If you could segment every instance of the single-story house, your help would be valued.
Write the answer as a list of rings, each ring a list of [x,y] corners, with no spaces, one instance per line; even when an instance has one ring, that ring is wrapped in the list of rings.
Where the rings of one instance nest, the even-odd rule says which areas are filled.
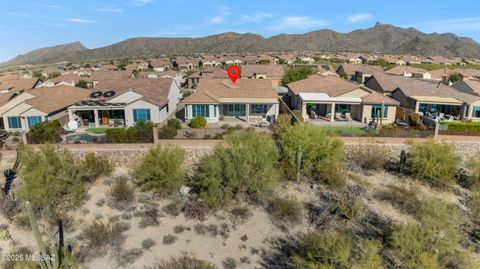
[[[197,86],[201,79],[205,78],[218,79],[225,79],[229,78],[228,73],[226,70],[214,67],[205,67],[200,70],[193,73],[186,77],[186,87],[189,88],[194,88]]]
[[[403,83],[407,83],[414,78],[407,77],[395,75],[385,74],[381,74],[372,76],[365,81],[364,86],[387,96],[391,94],[397,87]]]
[[[290,106],[301,111],[304,119],[321,118],[332,122],[336,121],[353,120],[366,123],[372,120],[383,116],[382,123],[390,123],[395,121],[396,108],[400,103],[390,98],[363,86],[343,79],[337,76],[329,75],[325,76],[314,74],[305,79],[288,84],[289,94],[291,102]]]
[[[421,68],[418,68],[410,66],[397,66],[385,71],[386,74],[397,75],[401,75],[407,77],[417,78],[424,79],[431,79],[431,75],[428,71]]]
[[[273,87],[278,87],[285,73],[284,67],[282,65],[270,64],[251,64],[247,65],[243,65],[241,68],[241,78],[258,79],[267,79],[271,81]]]
[[[100,82],[95,89],[90,92],[90,96],[68,107],[69,120],[80,120],[81,126],[92,127],[102,127],[133,126],[136,122],[147,121],[151,121],[155,123],[160,123],[167,119],[167,117],[176,111],[177,105],[181,97],[180,89],[173,79],[169,78],[147,79],[149,78],[138,78],[136,79],[131,79],[109,80]]]
[[[202,116],[206,118],[207,122],[212,123],[218,122],[224,118],[239,118],[248,122],[253,121],[260,121],[265,119],[271,121],[275,120],[279,113],[279,102],[277,92],[273,89],[270,80],[264,80],[238,79],[234,85],[230,79],[202,79],[198,85],[194,93],[187,97],[181,102],[184,106],[184,115],[186,122],[198,116]]]
[[[467,91],[461,90],[448,86],[441,82],[434,82],[416,79],[409,79],[404,81],[392,92],[391,97],[399,102],[405,108],[416,112],[426,116],[436,115],[445,117],[452,116],[457,120],[464,119],[471,119],[475,120],[477,115],[479,116],[478,120],[480,120],[480,96]],[[477,109],[479,114],[476,113]]]
[[[152,59],[148,61],[148,64],[147,69],[150,69],[156,71],[161,72],[165,71],[169,69],[173,66],[170,60],[168,59],[164,58],[162,59]]]
[[[43,87],[29,90],[19,94],[0,107],[0,113],[3,123],[4,129],[8,131],[27,131],[36,124],[46,121],[58,119],[63,124],[68,122],[67,113],[67,107],[77,102],[88,98],[91,93],[88,89],[79,88],[68,86],[56,86],[54,87]]]

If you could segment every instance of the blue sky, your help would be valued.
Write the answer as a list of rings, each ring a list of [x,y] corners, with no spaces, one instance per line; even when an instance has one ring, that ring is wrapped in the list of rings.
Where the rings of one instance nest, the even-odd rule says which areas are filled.
[[[228,31],[257,33],[267,37],[281,33],[302,33],[327,28],[342,32],[371,27],[378,21],[404,27],[415,27],[425,32],[451,32],[480,41],[480,4],[477,0],[461,1],[416,0],[390,1],[385,0],[355,1],[346,0],[336,1],[302,0],[291,1],[281,0],[240,0],[232,1],[198,0],[168,1],[162,0],[11,0],[0,0],[0,62],[8,60],[19,54],[38,48],[76,41],[80,41],[88,48],[102,47],[132,37],[144,36],[187,37],[199,37]]]

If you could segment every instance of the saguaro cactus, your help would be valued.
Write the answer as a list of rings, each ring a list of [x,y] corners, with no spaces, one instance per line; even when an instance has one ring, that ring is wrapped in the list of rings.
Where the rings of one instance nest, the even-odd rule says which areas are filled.
[[[47,252],[47,248],[41,237],[38,226],[37,221],[33,213],[30,202],[28,200],[25,205],[29,218],[31,225],[32,230],[37,244],[40,255],[47,257],[51,257],[51,259],[45,259],[42,261],[37,261],[42,269],[59,269],[59,257],[58,252],[59,254],[58,248],[54,247],[50,247],[50,252]],[[53,258],[52,254],[55,255]]]

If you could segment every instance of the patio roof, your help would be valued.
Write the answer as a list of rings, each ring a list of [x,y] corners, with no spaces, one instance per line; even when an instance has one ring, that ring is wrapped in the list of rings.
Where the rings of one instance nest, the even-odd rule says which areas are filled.
[[[68,108],[73,109],[85,109],[104,108],[124,108],[126,104],[127,103],[110,103],[104,100],[86,100],[78,102]]]
[[[299,95],[304,101],[325,102],[332,103],[330,102],[351,103],[356,103],[360,104],[363,100],[359,97],[331,97],[327,94],[323,93],[300,93]]]
[[[428,96],[410,96],[410,98],[411,98],[418,101],[418,102],[427,103],[444,104],[453,105],[461,105],[464,103],[453,97],[448,97]]]

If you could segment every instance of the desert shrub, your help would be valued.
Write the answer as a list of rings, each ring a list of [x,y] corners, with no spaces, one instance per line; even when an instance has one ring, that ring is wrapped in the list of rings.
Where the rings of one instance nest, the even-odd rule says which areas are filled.
[[[478,225],[480,225],[480,191],[475,191],[477,192],[472,192],[469,199],[467,204],[471,211],[472,215],[472,221]]]
[[[83,174],[70,152],[65,149],[58,148],[51,145],[41,146],[38,151],[26,146],[22,147],[20,154],[20,160],[23,165],[21,172],[24,180],[24,183],[18,194],[22,200],[31,202],[34,211],[42,210],[45,213],[52,213],[66,211],[77,207],[81,205],[83,201],[83,195],[85,191],[82,179]]]
[[[276,120],[273,126],[273,131],[276,137],[281,137],[281,136],[285,131],[287,128],[291,126],[292,122],[292,117],[288,114],[280,114]]]
[[[294,268],[350,268],[350,258],[353,244],[351,240],[348,236],[341,233],[333,232],[319,232],[315,231],[300,235],[298,247],[290,254],[289,259],[292,263]]]
[[[304,122],[303,114],[301,110],[293,110],[292,112],[298,120],[302,123]]]
[[[120,267],[124,267],[125,265],[134,263],[137,259],[141,257],[143,253],[143,250],[139,248],[131,248],[133,249],[125,250],[117,250],[115,254],[116,262],[117,260],[117,265]]]
[[[181,225],[177,225],[173,227],[175,228],[173,229],[175,234],[181,233],[185,231],[186,229],[186,227]]]
[[[222,262],[223,267],[226,269],[233,269],[237,267],[237,263],[235,259],[231,257],[226,257],[228,258],[225,258]]]
[[[335,166],[343,160],[344,155],[343,148],[343,144],[339,139],[328,136],[322,129],[309,125],[294,125],[286,130],[281,137],[280,143],[282,150],[282,164],[288,177],[292,179],[296,178],[297,174],[297,159],[301,153],[301,170],[306,176],[313,177],[317,176],[321,178],[322,171],[321,170],[324,163],[329,163],[330,167]]]
[[[175,235],[168,234],[163,237],[163,244],[168,245],[175,243],[178,239]]]
[[[247,207],[242,207],[238,206],[230,210],[230,214],[232,217],[232,221],[235,223],[242,223],[249,219],[253,214],[252,214],[251,210]]]
[[[285,225],[292,226],[301,223],[303,214],[302,212],[303,207],[302,204],[293,198],[275,198],[270,202],[268,207],[268,211],[274,223],[278,225]]]
[[[119,222],[111,222],[105,223],[96,221],[91,224],[83,229],[82,234],[84,239],[87,243],[90,248],[95,249],[99,249],[108,246],[117,247],[124,243],[125,238],[123,234],[124,231],[128,230],[128,226]]]
[[[343,163],[332,161],[327,161],[319,163],[315,166],[315,172],[313,175],[313,179],[328,185],[336,187],[341,187],[346,185],[347,179],[347,174],[344,169]]]
[[[227,129],[231,126],[228,124],[223,124],[221,127],[221,129]]]
[[[419,144],[413,144],[409,146],[410,157],[408,158],[410,170],[414,176],[418,179],[441,185],[449,184],[453,183],[460,163],[460,158],[456,155],[453,145],[445,142],[437,142],[431,139],[426,142]]]
[[[198,129],[205,128],[207,124],[206,118],[202,116],[198,116],[190,120],[190,124],[189,122],[190,127]]]
[[[353,269],[383,269],[382,259],[379,253],[381,249],[382,245],[379,241],[366,240],[359,243],[359,249],[361,253],[360,258],[353,263],[352,268]]]
[[[185,156],[185,151],[177,146],[163,146],[159,145],[150,149],[139,165],[134,168],[132,175],[136,183],[141,186],[143,190],[156,192],[161,195],[169,195],[174,193],[185,183],[187,174],[183,164]]]
[[[419,197],[416,189],[408,187],[404,187],[393,185],[388,185],[385,190],[381,191],[377,194],[378,198],[389,202],[396,207],[407,213],[411,214],[415,212],[420,206],[422,202]]]
[[[183,209],[184,214],[187,219],[197,219],[201,221],[204,221],[209,211],[208,207],[205,202],[201,201],[195,201],[191,200],[193,201],[188,201],[185,205]]]
[[[425,125],[424,125],[420,115],[417,113],[412,113],[414,114],[410,114],[409,117],[410,126],[414,127],[414,128],[422,130],[425,129]]]
[[[388,156],[388,153],[385,147],[381,145],[378,145],[371,143],[367,144],[360,144],[352,147],[347,158],[354,163],[363,169],[368,170],[373,170],[377,171],[382,169],[386,161],[386,156]]]
[[[183,256],[172,258],[168,261],[164,261],[157,264],[151,267],[146,267],[146,269],[217,269],[217,267],[213,264],[208,261],[199,260],[199,259],[192,257],[184,255]]]
[[[0,211],[8,220],[12,220],[15,215],[19,212],[20,212],[20,205],[19,201],[8,196],[1,196],[0,199]]]
[[[139,223],[139,227],[143,229],[144,228],[152,226],[158,226],[160,223],[159,217],[160,219],[161,215],[161,214],[159,210],[155,207],[149,207],[145,209],[136,214],[141,217],[141,219]]]
[[[181,211],[182,207],[181,203],[174,201],[162,207],[162,211],[171,216],[175,217],[179,215]]]
[[[336,201],[335,205],[337,213],[343,218],[350,220],[352,220],[359,216],[363,209],[363,205],[359,200],[349,193],[344,194],[340,194],[337,201]]]
[[[152,143],[153,141],[153,133],[154,123],[150,121],[145,121],[141,122],[137,122],[134,126],[128,128],[128,129],[132,129],[135,134],[136,138],[136,143]]]
[[[61,141],[60,132],[61,128],[61,124],[57,119],[52,121],[47,121],[42,123],[38,123],[29,130],[29,134],[30,142],[34,144],[55,143]]]
[[[192,184],[202,200],[206,202],[209,207],[213,208],[217,208],[226,204],[233,199],[241,197],[246,199],[250,202],[258,202],[264,199],[276,185],[278,178],[278,161],[279,155],[278,150],[274,142],[267,134],[248,131],[240,131],[227,136],[224,142],[216,146],[212,155],[202,158],[199,163],[196,178]]]
[[[149,249],[155,245],[155,241],[151,239],[144,239],[141,244],[142,244],[142,248],[147,250]]]
[[[106,156],[97,156],[92,152],[86,154],[85,159],[80,162],[80,166],[82,170],[83,175],[83,179],[90,181],[92,181],[102,175],[110,175],[113,170],[112,165]]]
[[[160,139],[172,139],[176,137],[178,132],[176,128],[166,125],[165,125],[161,127],[158,134]]]
[[[473,191],[480,191],[480,160],[479,160],[472,158],[465,163],[463,173],[459,173],[459,175],[457,175],[457,183],[463,187]]]
[[[32,260],[25,259],[26,255],[32,255],[33,253],[32,249],[31,249],[27,247],[16,247],[13,249],[9,250],[9,257],[13,257],[8,259],[6,255],[2,261],[2,269],[38,269],[39,267],[38,263]],[[24,257],[24,259],[16,259],[15,257]],[[19,256],[14,256],[14,255],[18,255]]]
[[[122,210],[129,206],[134,200],[134,189],[128,182],[128,178],[124,177],[121,177],[114,181],[114,182],[108,193],[111,202],[111,206],[119,210]]]
[[[178,130],[182,128],[181,125],[181,124],[180,120],[179,120],[175,118],[172,118],[167,121],[167,126],[169,126],[170,127]]]

